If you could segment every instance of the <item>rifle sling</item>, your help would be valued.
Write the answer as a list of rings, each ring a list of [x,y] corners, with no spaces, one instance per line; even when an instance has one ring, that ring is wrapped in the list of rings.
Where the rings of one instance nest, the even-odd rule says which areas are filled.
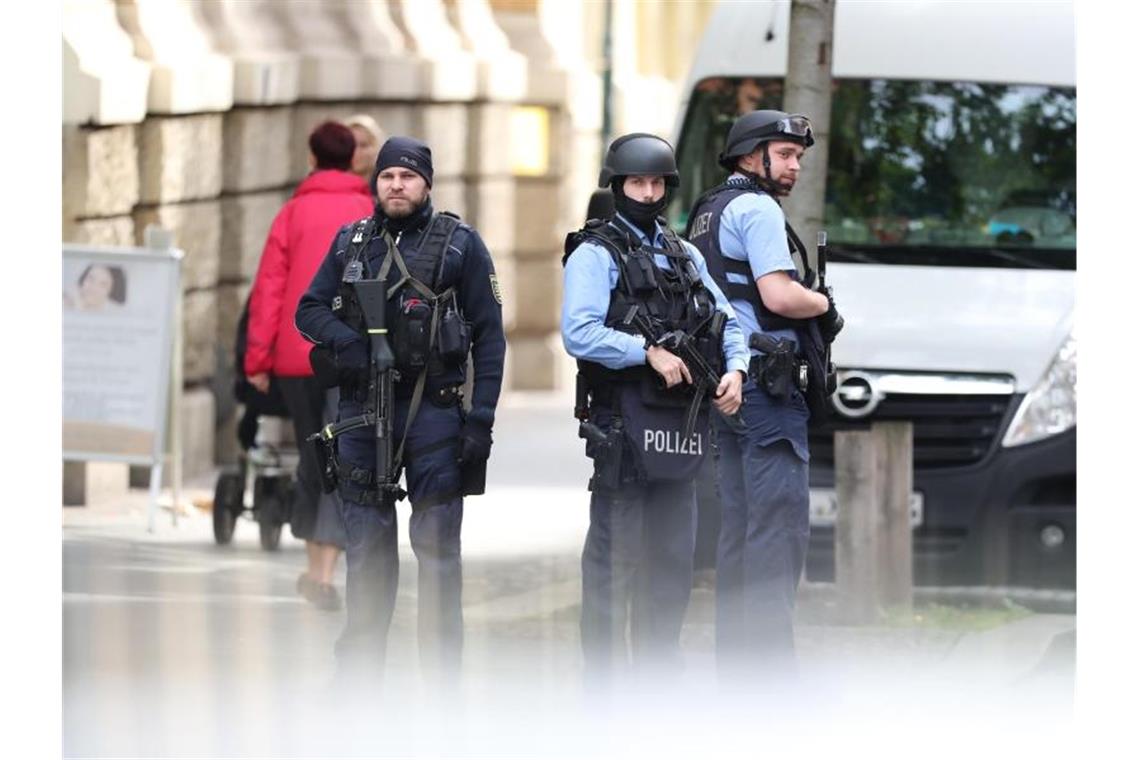
[[[454,295],[455,291],[454,287],[449,287],[438,294],[410,274],[405,262],[389,232],[385,229],[382,233],[387,246],[387,253],[377,278],[385,281],[394,262],[401,276],[400,280],[386,292],[389,300],[406,284],[416,290],[432,304],[432,315],[429,331],[428,354],[434,349],[437,334],[440,308],[438,303]],[[393,471],[397,470],[401,464],[404,450],[411,427],[422,402],[428,369],[427,363],[418,375],[411,400],[403,434],[393,462]]]

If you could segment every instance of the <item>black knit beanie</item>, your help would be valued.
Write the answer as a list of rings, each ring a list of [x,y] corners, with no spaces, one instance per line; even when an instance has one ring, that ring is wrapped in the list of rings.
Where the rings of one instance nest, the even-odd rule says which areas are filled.
[[[429,188],[432,186],[433,172],[431,149],[425,144],[420,141],[410,137],[397,136],[390,138],[384,143],[379,152],[371,183],[374,193],[376,186],[376,179],[380,172],[390,167],[399,166],[412,170],[424,177]]]

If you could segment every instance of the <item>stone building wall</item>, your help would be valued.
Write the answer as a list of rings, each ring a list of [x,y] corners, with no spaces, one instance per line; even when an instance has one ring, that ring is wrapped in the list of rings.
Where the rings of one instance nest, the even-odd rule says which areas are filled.
[[[411,134],[431,144],[435,161],[434,203],[460,214],[482,232],[502,281],[508,334],[506,389],[560,389],[570,381],[573,369],[558,340],[561,241],[566,231],[579,224],[600,163],[601,87],[594,53],[601,31],[597,5],[549,0],[163,0],[63,0],[64,92],[62,234],[65,242],[141,246],[144,228],[153,222],[169,229],[186,254],[183,266],[183,474],[190,479],[236,457],[232,361],[234,333],[270,223],[306,171],[306,135],[320,120],[370,113],[388,134]],[[640,13],[634,0],[621,0],[623,18]],[[626,64],[622,81],[627,88],[641,74]],[[68,478],[93,480],[78,466],[68,467]],[[70,484],[66,491],[81,499],[83,482]]]

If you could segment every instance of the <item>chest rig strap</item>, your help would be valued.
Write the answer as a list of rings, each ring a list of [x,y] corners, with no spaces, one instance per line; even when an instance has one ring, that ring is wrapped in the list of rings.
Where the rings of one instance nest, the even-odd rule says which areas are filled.
[[[432,307],[428,349],[429,353],[434,350],[442,306],[445,301],[456,298],[456,288],[450,286],[438,293],[434,289],[440,282],[444,257],[454,233],[460,224],[458,217],[446,212],[434,213],[427,229],[422,235],[409,267],[389,231],[383,228],[380,232],[388,248],[377,279],[386,280],[394,264],[401,278],[387,290],[387,297],[390,301],[403,287],[410,287],[420,294]],[[428,373],[427,362],[416,378],[403,435],[395,458],[396,463],[401,463],[408,434],[422,401]]]

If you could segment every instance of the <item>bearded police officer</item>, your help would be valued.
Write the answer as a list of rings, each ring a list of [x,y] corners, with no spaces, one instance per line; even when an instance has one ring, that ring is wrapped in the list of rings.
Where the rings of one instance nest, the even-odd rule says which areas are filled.
[[[819,367],[820,345],[832,341],[842,324],[829,293],[811,290],[814,279],[802,244],[785,219],[779,200],[793,189],[805,150],[814,143],[808,118],[765,109],[742,115],[732,126],[719,161],[730,174],[725,183],[703,194],[690,213],[688,236],[704,255],[713,278],[728,296],[753,349],[748,380],[743,389],[742,426],[735,428],[715,422],[718,447],[717,471],[723,518],[718,545],[716,643],[721,676],[728,680],[794,672],[793,619],[795,593],[805,560],[809,527],[808,453],[807,432],[810,405],[815,412],[821,404],[808,401],[826,398],[826,366]],[[800,277],[791,254],[799,255],[806,276]]]
[[[403,467],[412,510],[409,522],[410,541],[418,562],[418,628],[421,665],[428,671],[456,675],[462,647],[460,535],[464,494],[482,493],[495,410],[500,392],[505,350],[500,294],[491,257],[478,233],[455,216],[434,210],[430,198],[433,171],[430,147],[409,137],[394,137],[383,143],[371,180],[378,202],[374,215],[342,228],[297,309],[296,326],[315,346],[312,359],[340,389],[339,422],[324,431],[331,451],[324,459],[341,497],[347,537],[347,624],[336,648],[339,674],[374,679],[382,667],[396,595],[399,566],[395,502],[403,496],[396,482]],[[470,410],[465,412],[461,394],[469,352],[474,374]]]
[[[643,673],[646,666],[675,673],[680,663],[679,636],[691,589],[695,535],[695,474],[708,448],[708,398],[720,413],[736,413],[749,354],[731,308],[708,274],[702,257],[673,233],[659,216],[679,178],[671,145],[657,136],[635,133],[615,139],[606,154],[598,186],[612,188],[616,213],[608,220],[593,220],[567,238],[561,330],[565,349],[579,361],[576,414],[596,471],[591,481],[590,523],[582,558],[583,588],[581,635],[588,684],[602,685],[627,666],[625,630],[629,621],[633,667]]]

